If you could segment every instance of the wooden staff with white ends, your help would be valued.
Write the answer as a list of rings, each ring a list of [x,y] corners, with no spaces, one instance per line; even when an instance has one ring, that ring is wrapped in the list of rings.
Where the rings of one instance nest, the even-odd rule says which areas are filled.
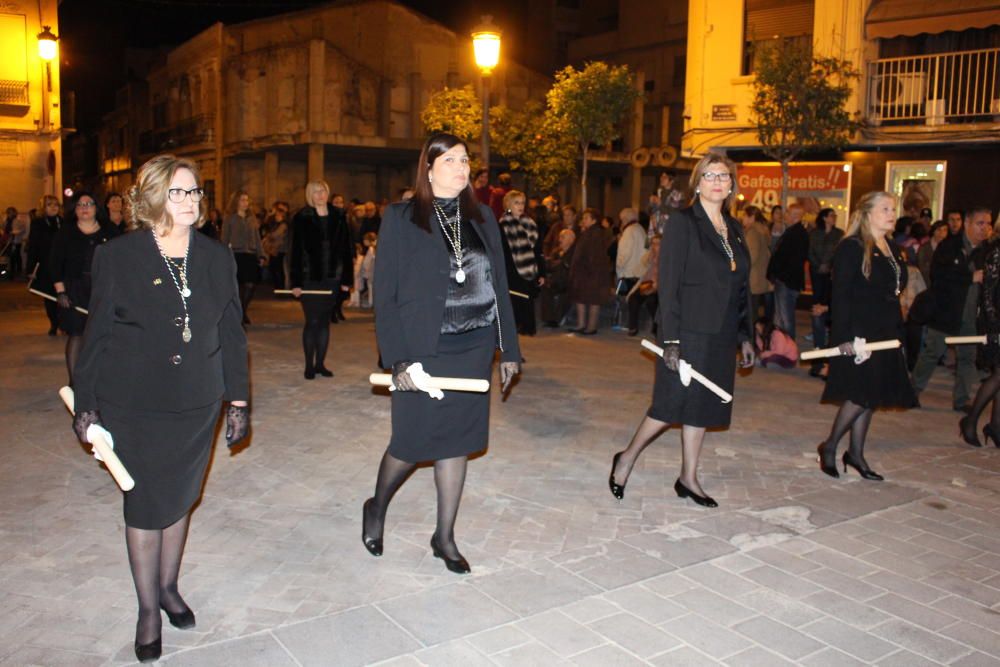
[[[979,335],[977,336],[949,336],[945,337],[945,342],[947,345],[960,344],[987,344],[987,335]]]
[[[28,289],[29,292],[37,295],[54,302],[58,302],[57,298],[53,296],[30,287]],[[81,307],[75,306],[74,307],[75,310],[85,315],[89,315],[89,311]]]
[[[300,295],[332,295],[334,291],[330,290],[301,290]],[[293,294],[293,290],[287,289],[276,289],[272,292],[275,294],[289,295]]]
[[[442,377],[429,376],[427,383],[430,388],[448,391],[460,391],[480,393],[484,393],[489,391],[490,384],[488,380],[481,379]],[[386,387],[392,386],[392,375],[388,373],[373,373],[369,375],[369,380],[372,385]]]
[[[122,491],[128,491],[134,488],[135,482],[109,444],[101,437],[96,437],[92,444],[94,449],[103,461],[114,479]],[[57,392],[70,412],[75,415],[74,407],[75,397],[72,389],[65,385]]]
[[[696,380],[706,388],[720,398],[723,403],[728,403],[732,401],[733,396],[693,368],[688,362],[680,359],[678,370],[682,384],[687,387],[692,379]],[[641,342],[642,346],[662,358],[665,350],[644,338]]]
[[[855,350],[855,353],[862,352],[869,352],[896,349],[901,346],[900,340],[893,339],[889,340],[866,342],[863,347],[863,350]],[[842,356],[843,354],[837,346],[832,348],[816,349],[807,351],[800,354],[800,359],[806,361],[814,359]]]

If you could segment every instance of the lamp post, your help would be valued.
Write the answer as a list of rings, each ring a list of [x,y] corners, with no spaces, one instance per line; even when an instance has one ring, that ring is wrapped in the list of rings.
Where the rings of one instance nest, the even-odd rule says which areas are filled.
[[[490,75],[499,62],[501,35],[500,30],[493,24],[491,15],[483,15],[481,24],[472,32],[472,38],[476,65],[480,68],[483,94],[482,140],[481,149],[483,165],[488,171],[490,166],[489,139],[489,112],[490,90]]]
[[[58,47],[57,43],[58,37],[51,32],[50,26],[43,24],[43,31],[37,35],[39,57],[45,62],[45,69],[46,85],[43,90],[42,101],[42,120],[41,127],[43,131],[47,131],[49,127],[49,96],[52,91],[51,61],[57,57],[58,53]]]

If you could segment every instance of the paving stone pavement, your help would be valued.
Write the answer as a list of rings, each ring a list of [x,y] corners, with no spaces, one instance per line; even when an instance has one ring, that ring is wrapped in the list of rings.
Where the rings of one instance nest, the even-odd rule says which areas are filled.
[[[332,328],[331,379],[302,380],[298,307],[293,302],[263,298],[250,307],[254,399],[252,444],[234,455],[218,444],[200,505],[194,513],[180,584],[199,621],[192,632],[163,627],[164,663],[177,666],[478,665],[1000,665],[1000,450],[959,444],[946,369],[940,367],[918,411],[877,413],[871,428],[867,459],[888,481],[869,483],[850,473],[835,481],[819,473],[814,449],[828,429],[836,407],[818,404],[822,385],[802,370],[758,369],[737,379],[732,429],[707,435],[700,479],[721,506],[710,511],[678,499],[671,488],[679,466],[679,434],[671,430],[643,454],[620,505],[606,488],[611,456],[625,445],[648,404],[653,364],[634,340],[611,330],[586,339],[548,330],[523,341],[525,372],[505,403],[493,393],[490,452],[472,461],[457,528],[458,543],[474,568],[470,577],[452,575],[429,553],[436,506],[431,472],[421,468],[401,490],[389,511],[384,558],[370,558],[359,540],[361,504],[370,494],[389,432],[389,399],[366,384],[376,360],[371,315],[360,311]],[[5,456],[0,461],[0,665],[96,665],[130,664],[136,607],[125,551],[120,494],[105,471],[77,445],[55,391],[65,380],[62,337],[49,339],[40,307],[22,295],[22,285],[0,287],[0,412]]]

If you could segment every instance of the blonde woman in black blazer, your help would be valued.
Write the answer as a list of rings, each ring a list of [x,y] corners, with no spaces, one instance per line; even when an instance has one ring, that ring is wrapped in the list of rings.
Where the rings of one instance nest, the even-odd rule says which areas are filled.
[[[710,153],[700,160],[692,173],[691,187],[695,194],[693,205],[671,216],[665,226],[659,260],[659,333],[664,350],[663,363],[657,364],[652,404],[625,451],[614,454],[609,484],[613,496],[623,499],[625,484],[641,451],[673,424],[681,423],[682,471],[673,488],[678,495],[706,507],[717,507],[716,501],[705,493],[697,478],[697,468],[706,428],[729,427],[733,404],[724,402],[696,382],[683,386],[677,373],[681,359],[729,392],[733,392],[737,346],[741,351],[741,366],[752,367],[755,357],[752,339],[751,291],[749,284],[750,256],[740,223],[728,213],[735,195],[736,165],[726,157]]]
[[[432,551],[454,573],[467,574],[471,569],[455,543],[454,528],[465,479],[468,456],[487,447],[490,394],[447,392],[441,401],[420,390],[409,368],[418,361],[429,375],[489,379],[495,350],[499,349],[502,391],[506,390],[519,369],[520,352],[508,287],[499,227],[490,209],[478,203],[469,182],[468,146],[456,136],[441,133],[428,138],[417,166],[417,183],[413,200],[390,205],[381,224],[374,280],[376,335],[384,365],[393,369],[392,437],[380,465],[374,496],[364,503],[362,537],[365,548],[374,556],[382,555],[384,522],[390,499],[420,461],[433,461],[438,504],[436,529],[430,540]]]
[[[103,424],[112,435],[116,451],[137,484],[124,495],[126,545],[139,604],[134,653],[140,661],[156,660],[161,653],[161,608],[176,628],[194,627],[195,616],[178,592],[178,577],[192,508],[200,495],[223,400],[228,401],[226,439],[230,446],[244,437],[248,429],[249,393],[246,338],[242,328],[235,262],[228,248],[193,229],[204,221],[199,173],[193,162],[164,154],[144,164],[129,195],[135,231],[98,247],[94,255],[90,312],[79,359],[73,372],[76,410],[73,427],[80,440],[87,443],[90,426]]]

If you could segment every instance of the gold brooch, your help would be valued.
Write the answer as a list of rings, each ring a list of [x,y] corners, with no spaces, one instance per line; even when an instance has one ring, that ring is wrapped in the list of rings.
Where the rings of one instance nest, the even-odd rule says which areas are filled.
[[[159,278],[155,278],[153,281],[153,285],[156,286],[160,285],[162,282],[163,281]]]

